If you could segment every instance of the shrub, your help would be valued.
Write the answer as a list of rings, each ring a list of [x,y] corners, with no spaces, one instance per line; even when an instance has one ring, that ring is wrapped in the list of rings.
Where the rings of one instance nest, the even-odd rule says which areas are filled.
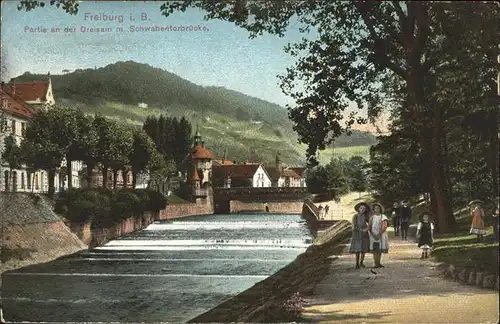
[[[166,208],[167,204],[167,201],[165,196],[161,193],[157,191],[151,190],[146,190],[146,192],[149,197],[149,203],[146,208],[146,210],[151,211],[158,211]]]
[[[111,216],[110,214],[112,220],[120,220],[128,218],[134,215],[134,214],[138,209],[140,205],[140,198],[133,192],[123,190],[117,192],[114,196],[112,203],[111,210]]]
[[[110,202],[109,197],[93,190],[74,189],[63,195],[62,202],[59,201],[59,210],[66,210],[65,218],[73,222],[83,222],[97,218],[106,218],[109,212]]]

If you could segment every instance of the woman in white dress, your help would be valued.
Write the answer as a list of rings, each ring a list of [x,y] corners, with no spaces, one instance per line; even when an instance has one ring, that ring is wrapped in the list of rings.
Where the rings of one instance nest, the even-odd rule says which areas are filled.
[[[377,203],[373,203],[373,213],[371,217],[368,225],[370,238],[370,250],[373,254],[374,258],[374,268],[381,268],[385,267],[381,263],[381,257],[382,253],[388,253],[389,246],[388,245],[388,238],[387,229],[389,225],[389,221],[387,216],[383,214],[383,206]]]

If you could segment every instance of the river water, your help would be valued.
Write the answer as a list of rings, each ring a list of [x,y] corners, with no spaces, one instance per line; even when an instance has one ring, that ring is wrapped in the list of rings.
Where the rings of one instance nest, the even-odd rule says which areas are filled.
[[[73,321],[184,322],[212,308],[269,276],[288,264],[312,243],[312,237],[299,215],[234,214],[222,215],[196,216],[168,222],[154,223],[143,230],[110,242],[100,248],[75,254],[46,264],[28,267],[3,275],[2,304],[5,321],[46,321],[69,322]]]

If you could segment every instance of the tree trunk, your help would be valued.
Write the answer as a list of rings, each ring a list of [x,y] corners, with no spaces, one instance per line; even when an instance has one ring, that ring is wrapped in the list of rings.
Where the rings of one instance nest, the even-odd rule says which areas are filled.
[[[431,201],[435,202],[433,211],[438,219],[440,233],[448,233],[454,231],[456,224],[449,195],[449,190],[447,187],[447,181],[444,166],[444,161],[442,151],[443,125],[442,116],[442,107],[436,106],[433,113],[432,132],[432,137],[430,145],[430,153],[431,163],[430,167],[431,173]]]
[[[55,188],[54,184],[56,171],[55,169],[49,169],[47,170],[48,176],[48,197],[53,198],[55,192]]]
[[[117,181],[118,171],[117,169],[113,169],[113,189],[116,189],[117,187]]]
[[[95,163],[89,162],[91,163],[86,162],[86,176],[87,188],[89,188],[89,189],[94,187],[93,182],[93,172],[95,165]]]
[[[441,146],[442,138],[442,112],[439,106],[435,106],[435,111],[432,112],[432,119],[431,128],[432,139],[426,131],[424,116],[427,112],[424,109],[427,105],[425,93],[423,86],[425,81],[422,75],[420,64],[414,57],[409,57],[410,63],[407,80],[409,99],[412,109],[412,116],[415,121],[422,123],[421,127],[417,125],[419,134],[418,138],[422,149],[427,151],[425,163],[422,168],[430,172],[429,187],[430,191],[432,212],[436,215],[437,226],[441,232],[449,232],[454,230],[455,222],[450,202],[447,196],[446,180],[443,163]]]
[[[493,111],[491,114],[490,119],[489,145],[490,151],[489,158],[491,171],[493,182],[493,188],[495,196],[498,197],[499,195],[499,183],[498,179],[499,175],[499,159],[500,159],[498,147],[499,147],[499,127],[498,129],[499,121],[499,117],[497,111]]]
[[[122,171],[122,176],[123,188],[126,188],[127,186],[127,170],[125,169],[120,170]]]
[[[107,165],[103,165],[102,170],[103,183],[102,186],[103,188],[107,189],[108,185],[108,172],[109,166]]]
[[[134,171],[132,171],[132,189],[135,189],[136,188],[137,180],[137,173]]]
[[[68,191],[70,191],[72,187],[72,160],[67,156],[66,155],[67,171],[68,183],[67,187]],[[64,182],[64,179],[63,180]]]

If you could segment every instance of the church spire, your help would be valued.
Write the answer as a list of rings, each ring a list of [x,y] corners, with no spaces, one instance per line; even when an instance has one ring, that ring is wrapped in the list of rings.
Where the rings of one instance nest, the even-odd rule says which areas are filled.
[[[201,137],[199,133],[199,125],[197,125],[196,132],[194,136],[194,145],[196,146],[197,144],[201,144]]]

